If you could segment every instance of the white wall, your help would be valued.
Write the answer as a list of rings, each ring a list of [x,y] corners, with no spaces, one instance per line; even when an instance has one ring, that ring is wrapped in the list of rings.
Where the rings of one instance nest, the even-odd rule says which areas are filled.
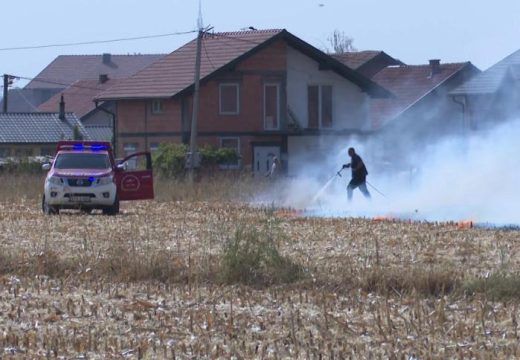
[[[287,103],[296,116],[302,127],[306,128],[308,124],[308,98],[307,89],[309,85],[332,85],[333,99],[332,98],[333,114],[333,129],[351,129],[364,130],[370,127],[368,116],[369,97],[355,84],[334,72],[319,70],[319,64],[315,61],[291,47],[288,47],[287,66]]]

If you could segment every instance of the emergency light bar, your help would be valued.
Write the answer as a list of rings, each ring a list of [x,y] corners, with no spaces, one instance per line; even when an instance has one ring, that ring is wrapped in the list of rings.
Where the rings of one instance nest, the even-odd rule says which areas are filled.
[[[61,141],[58,142],[56,151],[65,150],[83,151],[87,150],[94,151],[110,151],[111,147],[109,142],[104,142],[82,141]]]

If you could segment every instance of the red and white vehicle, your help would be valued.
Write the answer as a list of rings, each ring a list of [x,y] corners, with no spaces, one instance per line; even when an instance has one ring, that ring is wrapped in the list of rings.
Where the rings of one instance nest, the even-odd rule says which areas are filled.
[[[57,214],[60,209],[80,209],[85,212],[90,212],[94,209],[101,209],[104,214],[113,215],[119,213],[120,201],[154,199],[153,178],[151,156],[149,152],[142,152],[133,154],[116,163],[111,146],[109,142],[80,141],[60,141],[57,146],[56,154],[51,164],[45,164],[41,167],[48,172],[45,181],[42,202],[42,211],[47,214]]]

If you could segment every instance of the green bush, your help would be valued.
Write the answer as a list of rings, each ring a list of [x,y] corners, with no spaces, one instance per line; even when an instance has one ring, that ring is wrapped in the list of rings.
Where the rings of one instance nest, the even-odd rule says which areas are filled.
[[[281,255],[276,246],[271,232],[250,227],[239,226],[236,230],[233,237],[227,241],[224,246],[221,273],[224,282],[229,284],[240,283],[252,286],[259,287],[271,285],[289,283],[297,280],[302,276],[302,271],[300,266],[294,263],[288,258]]]
[[[185,171],[185,167],[186,155],[189,150],[187,145],[175,143],[162,143],[154,153],[153,158],[154,169],[159,173],[167,177],[178,177],[184,175]],[[226,148],[219,148],[219,149],[209,146],[204,146],[199,149],[200,161],[201,159],[200,166],[208,168],[213,166],[230,164],[238,162],[239,156],[234,149]]]
[[[153,161],[154,169],[159,173],[167,177],[174,176],[178,176],[184,173],[186,153],[188,149],[186,145],[173,143],[161,143],[153,155]]]

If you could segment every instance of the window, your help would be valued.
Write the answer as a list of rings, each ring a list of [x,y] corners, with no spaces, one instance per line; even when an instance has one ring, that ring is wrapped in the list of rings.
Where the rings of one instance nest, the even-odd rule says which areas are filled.
[[[159,146],[159,143],[151,143],[150,146],[150,152],[152,152],[152,153],[158,150]]]
[[[233,149],[237,152],[235,153],[240,156],[240,142],[238,137],[231,137],[227,138],[221,138],[220,143],[220,147],[223,148],[228,148]],[[224,164],[221,165],[221,168],[234,169],[235,169],[239,168],[240,164],[240,160],[238,158],[235,162],[231,162]]]
[[[279,129],[279,113],[280,115],[279,106],[279,97],[280,93],[279,89],[279,84],[264,84],[264,129],[269,130],[275,130]]]
[[[331,128],[333,124],[332,105],[332,86],[328,85],[313,85],[308,87],[308,128]]]
[[[53,156],[55,152],[55,148],[42,147],[41,149],[40,147],[40,155],[43,156]]]
[[[162,100],[158,99],[154,99],[151,103],[151,110],[152,114],[161,114],[163,111],[163,104]]]
[[[239,85],[235,83],[231,83],[227,84],[219,84],[219,113],[225,115],[235,115],[239,114]]]
[[[109,169],[111,166],[110,160],[107,154],[75,153],[65,153],[58,155],[53,166],[57,169]]]
[[[32,149],[28,148],[18,148],[14,150],[14,156],[17,157],[26,157],[34,155]]]
[[[0,148],[0,158],[9,156],[10,154],[10,149],[8,148]]]

